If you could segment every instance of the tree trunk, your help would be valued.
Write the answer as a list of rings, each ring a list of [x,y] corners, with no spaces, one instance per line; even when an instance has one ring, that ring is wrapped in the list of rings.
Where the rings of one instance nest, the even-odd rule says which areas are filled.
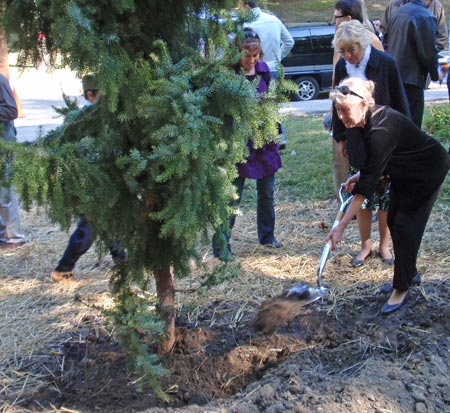
[[[175,295],[173,279],[170,268],[168,267],[160,271],[155,271],[154,275],[156,282],[157,293],[159,308],[159,313],[165,324],[166,330],[166,339],[159,344],[158,352],[160,355],[164,355],[170,352],[175,342]]]

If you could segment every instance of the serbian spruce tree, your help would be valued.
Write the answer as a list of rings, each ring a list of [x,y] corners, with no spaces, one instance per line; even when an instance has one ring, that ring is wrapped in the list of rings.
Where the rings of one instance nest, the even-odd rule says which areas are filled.
[[[218,228],[228,219],[230,201],[234,194],[232,181],[236,173],[235,163],[246,157],[246,141],[250,135],[258,146],[276,137],[277,109],[273,99],[257,99],[253,85],[228,68],[239,57],[226,42],[226,30],[236,30],[229,21],[209,17],[222,10],[229,10],[235,5],[233,1],[219,0],[209,2],[169,0],[140,1],[136,0],[25,0],[7,2],[5,28],[19,54],[20,65],[35,64],[42,57],[37,40],[40,32],[45,34],[47,50],[51,64],[67,65],[79,74],[96,73],[102,97],[97,104],[81,110],[68,112],[63,125],[32,145],[5,146],[4,155],[14,153],[13,161],[8,163],[7,172],[26,206],[34,201],[46,206],[51,219],[66,228],[83,213],[92,225],[98,242],[105,248],[118,239],[128,255],[128,262],[117,269],[111,279],[112,291],[117,303],[113,316],[121,340],[131,352],[134,367],[143,370],[151,380],[155,372],[150,367],[154,356],[142,345],[141,335],[160,336],[159,354],[167,353],[173,345],[175,324],[173,275],[182,276],[189,273],[189,260],[194,257],[199,235]],[[145,293],[150,275],[155,277],[158,301],[153,315]],[[203,56],[197,49],[200,38],[206,41],[207,56]],[[207,13],[206,20],[197,17],[205,5]]]

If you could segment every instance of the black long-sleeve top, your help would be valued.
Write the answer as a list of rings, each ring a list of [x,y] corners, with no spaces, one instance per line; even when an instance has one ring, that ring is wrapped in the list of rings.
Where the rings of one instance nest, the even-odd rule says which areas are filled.
[[[413,209],[419,200],[428,197],[436,191],[442,183],[450,167],[450,156],[440,143],[424,132],[405,116],[389,107],[385,106],[376,106],[367,114],[366,125],[362,130],[361,136],[364,141],[367,155],[364,165],[360,168],[360,178],[354,188],[353,193],[361,194],[368,198],[374,193],[380,177],[389,174],[391,181],[391,192],[395,194],[404,209]]]

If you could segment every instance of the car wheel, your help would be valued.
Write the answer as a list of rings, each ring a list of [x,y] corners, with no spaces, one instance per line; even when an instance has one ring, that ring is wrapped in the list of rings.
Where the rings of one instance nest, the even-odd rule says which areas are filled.
[[[299,77],[294,80],[298,87],[298,93],[294,94],[293,99],[297,101],[307,101],[312,100],[317,98],[319,94],[319,85],[316,79],[308,76],[309,77]]]

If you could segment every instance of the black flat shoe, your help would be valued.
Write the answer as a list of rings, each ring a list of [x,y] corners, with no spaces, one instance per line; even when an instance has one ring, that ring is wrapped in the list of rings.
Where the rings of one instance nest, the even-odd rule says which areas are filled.
[[[402,302],[397,304],[391,305],[386,302],[383,306],[380,311],[380,314],[384,315],[388,315],[398,310],[403,307],[403,305],[408,301],[409,295],[409,291],[405,296]]]
[[[283,244],[275,239],[269,242],[261,244],[265,246],[267,247],[274,248],[282,248],[283,246]]]
[[[378,257],[380,257],[382,262],[387,264],[390,265],[394,265],[395,261],[394,257],[393,256],[390,258],[385,258],[380,254],[382,253],[378,252]]]
[[[356,258],[356,257],[351,260],[350,264],[353,268],[357,268],[362,266],[363,265],[364,265],[366,259],[372,256],[372,251],[370,251],[368,255],[363,259],[361,260]]]

